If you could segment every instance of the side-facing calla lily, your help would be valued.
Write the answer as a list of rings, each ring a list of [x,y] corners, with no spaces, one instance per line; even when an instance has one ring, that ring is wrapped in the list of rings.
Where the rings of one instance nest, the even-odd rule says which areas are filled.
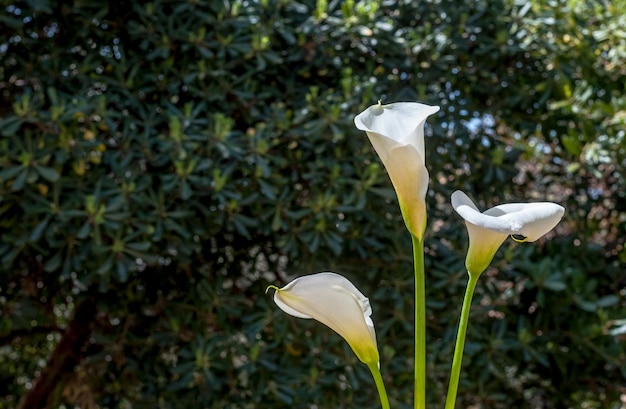
[[[480,274],[488,267],[496,252],[505,239],[510,236],[517,241],[535,241],[553,229],[560,222],[565,210],[562,206],[551,202],[519,203],[502,204],[489,209],[481,213],[469,197],[463,191],[455,191],[451,197],[452,206],[455,210],[465,221],[469,236],[469,247],[466,260],[466,266],[470,274]]]
[[[424,126],[427,117],[439,111],[439,107],[412,102],[403,102],[384,105],[380,103],[371,106],[355,117],[354,121],[357,128],[366,132],[370,141],[386,168],[396,192],[404,220],[409,231],[421,241],[426,227],[426,213],[425,198],[428,187],[429,175],[425,165]]]
[[[341,275],[330,272],[324,272],[297,278],[282,288],[268,286],[275,290],[274,301],[284,312],[296,317],[316,320],[331,328],[346,340],[360,360],[369,366],[374,365],[378,366],[379,356],[373,322],[370,317],[372,312],[369,301],[350,281]]]

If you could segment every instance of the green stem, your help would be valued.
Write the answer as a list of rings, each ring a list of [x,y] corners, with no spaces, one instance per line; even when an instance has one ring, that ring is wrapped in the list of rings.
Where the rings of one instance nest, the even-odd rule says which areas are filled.
[[[377,388],[381,403],[383,409],[390,409],[388,398],[384,384],[377,362],[373,364],[367,364],[372,374]]]
[[[424,258],[423,241],[412,235],[413,253],[414,258],[415,290],[415,349],[414,372],[415,381],[414,388],[414,409],[426,409],[426,321],[425,288]]]
[[[479,274],[475,275],[470,274],[463,302],[455,347],[452,367],[449,384],[445,407],[445,409],[454,409],[457,393],[463,355],[467,327],[468,325],[470,309],[473,295],[476,284],[480,275]]]

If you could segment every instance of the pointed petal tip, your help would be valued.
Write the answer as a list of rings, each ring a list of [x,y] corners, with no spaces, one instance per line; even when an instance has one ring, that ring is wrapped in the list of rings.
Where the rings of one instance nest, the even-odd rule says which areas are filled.
[[[478,208],[467,194],[460,190],[457,190],[451,194],[451,203],[455,211],[461,215],[465,220],[464,211],[461,207],[466,206],[475,211],[480,213]]]

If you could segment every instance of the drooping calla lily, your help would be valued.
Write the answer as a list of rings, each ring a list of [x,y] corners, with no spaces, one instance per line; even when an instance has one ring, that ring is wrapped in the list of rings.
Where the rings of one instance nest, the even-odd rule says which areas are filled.
[[[324,272],[297,278],[282,288],[268,286],[275,290],[274,301],[284,312],[296,317],[316,320],[328,326],[346,340],[360,360],[369,366],[374,365],[378,366],[379,356],[373,322],[370,317],[372,312],[369,301],[349,280],[338,274],[330,272]]]
[[[387,170],[397,195],[403,217],[409,231],[421,241],[426,227],[426,213],[425,198],[428,187],[429,175],[425,165],[424,126],[427,117],[439,111],[439,107],[412,102],[403,102],[384,105],[380,103],[371,106],[355,117],[354,121],[357,128],[366,132],[370,141]]]
[[[463,191],[455,191],[451,197],[452,206],[455,210],[465,221],[469,236],[469,247],[466,262],[466,266],[470,274],[481,274],[488,266],[500,246],[509,235],[516,241],[524,241],[533,242],[553,229],[561,219],[565,210],[562,206],[551,202],[521,203],[502,204],[489,209],[481,213],[469,197]]]

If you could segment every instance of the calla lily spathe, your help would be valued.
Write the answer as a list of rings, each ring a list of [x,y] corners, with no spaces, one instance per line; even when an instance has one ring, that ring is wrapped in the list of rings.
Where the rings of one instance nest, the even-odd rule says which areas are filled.
[[[267,287],[275,289],[274,302],[285,312],[296,317],[316,320],[326,325],[343,337],[351,347],[359,359],[366,364],[378,366],[379,358],[374,327],[373,323],[370,317],[372,312],[369,301],[349,280],[338,274],[330,272],[324,272],[297,278],[281,289],[273,286]]]
[[[463,191],[455,191],[451,197],[452,206],[455,210],[465,221],[469,236],[469,247],[466,262],[466,266],[470,274],[481,274],[488,266],[500,246],[509,235],[516,241],[535,241],[553,229],[559,222],[564,214],[565,209],[561,206],[552,202],[518,203],[502,204],[489,209],[481,213],[469,197]]]
[[[425,198],[428,187],[429,175],[425,165],[424,126],[427,117],[439,111],[439,107],[412,102],[401,102],[385,105],[379,104],[371,106],[355,117],[354,121],[357,128],[366,132],[370,141],[387,170],[397,195],[403,217],[409,231],[421,241],[426,227],[426,211]]]

